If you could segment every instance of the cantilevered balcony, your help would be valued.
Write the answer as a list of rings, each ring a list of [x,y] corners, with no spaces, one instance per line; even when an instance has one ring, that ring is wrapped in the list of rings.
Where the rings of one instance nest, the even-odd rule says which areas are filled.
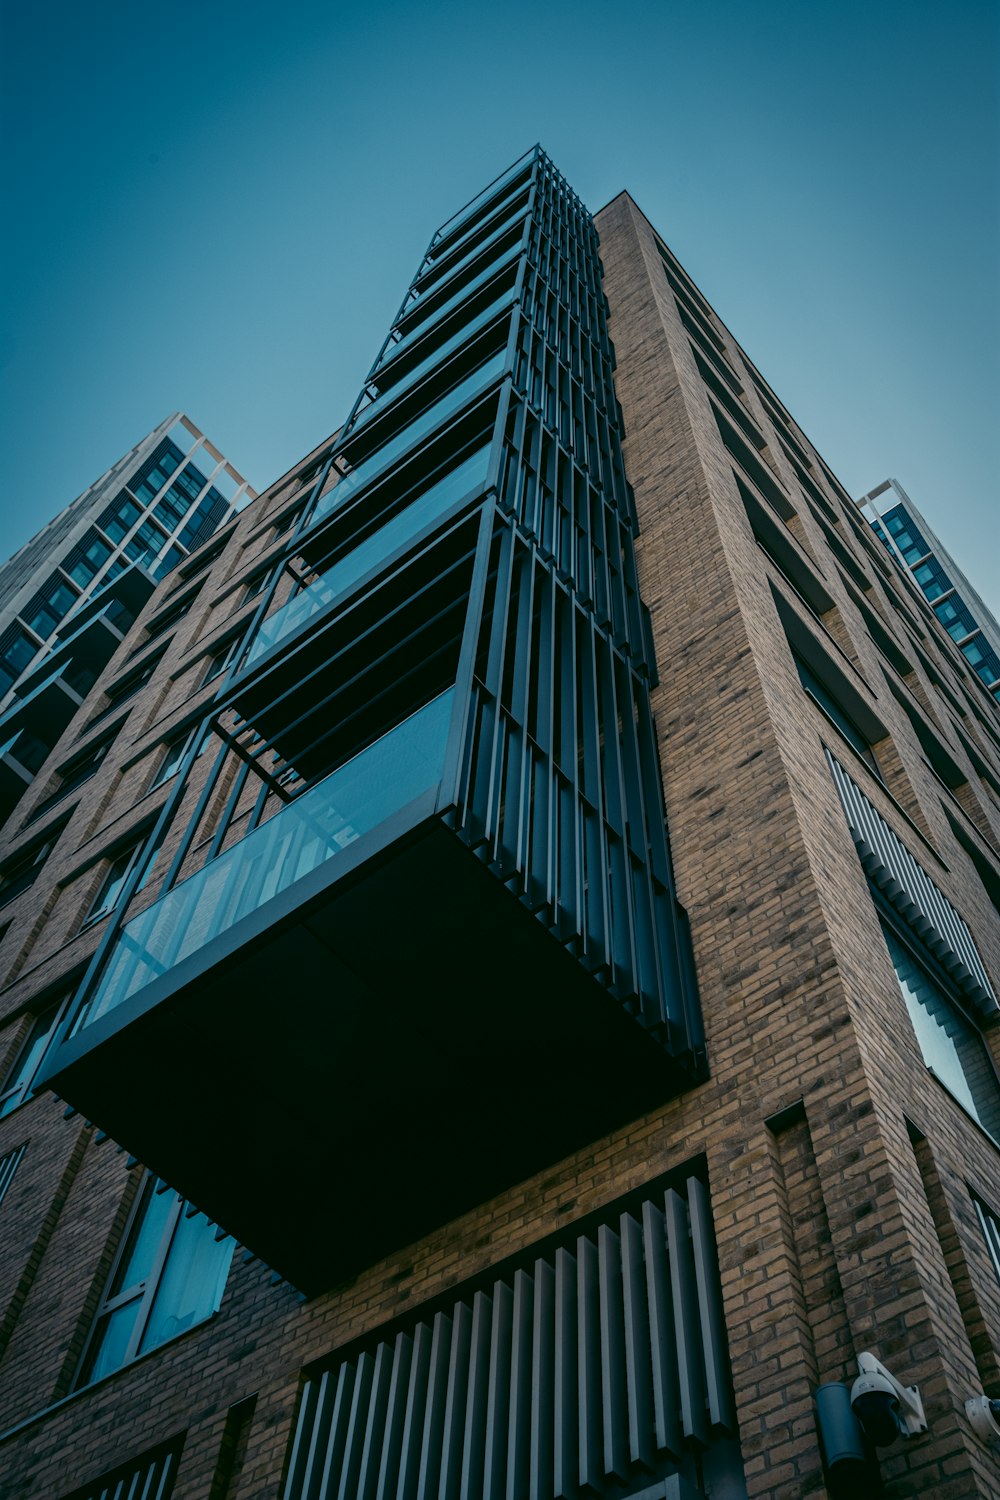
[[[317,1292],[585,1143],[691,1081],[688,1056],[673,1058],[659,1035],[632,1016],[449,827],[441,811],[455,799],[447,775],[464,728],[459,700],[451,689],[433,700],[126,924],[93,996],[55,1057],[50,1084],[304,1291]]]

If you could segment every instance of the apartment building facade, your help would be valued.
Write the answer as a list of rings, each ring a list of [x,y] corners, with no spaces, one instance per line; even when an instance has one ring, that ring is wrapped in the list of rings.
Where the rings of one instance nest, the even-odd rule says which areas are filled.
[[[347,422],[157,587],[8,823],[0,886],[0,1495],[68,1500],[104,1494],[298,1500],[361,1496],[794,1497],[843,1493],[994,1495],[1000,1470],[964,1403],[1000,1391],[1000,1128],[995,979],[1000,970],[1000,716],[896,573],[821,457],[626,193],[593,218],[542,151],[532,150],[436,232]],[[921,1392],[922,1430],[874,1450],[844,1409],[864,1351]],[[92,770],[53,805],[61,763],[107,740]],[[843,1423],[819,1436],[815,1393],[824,1386]]]
[[[184,413],[176,412],[168,416],[36,534],[0,568],[0,819],[8,818],[152,592],[155,581],[169,573],[256,496],[256,492]]]

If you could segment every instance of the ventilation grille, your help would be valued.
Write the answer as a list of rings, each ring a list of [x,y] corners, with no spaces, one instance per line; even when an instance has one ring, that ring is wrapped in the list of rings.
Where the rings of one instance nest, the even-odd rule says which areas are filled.
[[[827,756],[861,863],[870,879],[909,926],[921,938],[963,992],[986,1017],[998,1009],[997,1000],[971,934],[962,917],[905,847],[853,780],[827,750]]]
[[[24,1144],[0,1157],[0,1201],[1,1203],[12,1181],[15,1172],[24,1154],[26,1148]]]
[[[139,1458],[119,1467],[96,1480],[74,1491],[65,1500],[167,1500],[173,1490],[183,1438],[178,1437]]]
[[[550,1500],[585,1493],[595,1496],[634,1495],[677,1467],[684,1453],[732,1430],[734,1423],[707,1189],[691,1177],[684,1196],[671,1189],[484,1289],[353,1354],[305,1382],[283,1500],[320,1500],[431,1496],[436,1500]]]

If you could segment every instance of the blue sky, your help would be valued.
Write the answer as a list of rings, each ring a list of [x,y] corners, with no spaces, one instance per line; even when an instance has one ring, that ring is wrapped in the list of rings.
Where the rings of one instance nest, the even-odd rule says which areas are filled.
[[[0,393],[5,474],[0,552],[11,552],[167,412],[183,408],[260,489],[335,427],[348,409],[435,225],[537,139],[593,210],[627,187],[852,493],[897,476],[999,614],[1000,497],[994,453],[1000,408],[1000,149],[998,9],[984,0],[779,3],[775,0],[663,0],[619,5],[514,1],[486,10],[464,4],[341,3],[180,0],[168,9],[98,0],[87,6],[17,6],[6,0],[1,43],[4,351]]]

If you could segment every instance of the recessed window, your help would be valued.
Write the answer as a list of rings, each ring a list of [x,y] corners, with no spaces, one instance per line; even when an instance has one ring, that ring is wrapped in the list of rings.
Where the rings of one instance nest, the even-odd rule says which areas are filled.
[[[104,878],[82,926],[87,927],[102,919],[115,909],[121,897],[123,890],[144,845],[144,837],[113,856]]]
[[[1000,1216],[973,1192],[972,1197],[995,1272],[1000,1281]]]
[[[914,949],[884,924],[883,931],[903,998],[925,1063],[944,1086],[982,1128],[995,1140],[1000,1142],[1000,1083],[985,1044],[978,1030],[958,1007],[943,985],[917,957]]]
[[[245,587],[242,600],[244,603],[260,595],[267,586],[271,579],[275,570],[271,567],[262,570],[249,579]]]
[[[171,740],[167,744],[151,785],[152,790],[162,785],[177,773],[194,738],[200,731],[200,727],[196,726]],[[202,739],[197,752],[200,757],[208,745],[207,733]]]
[[[871,745],[863,732],[838,701],[827,689],[804,660],[793,652],[796,668],[803,687],[875,774],[881,778],[880,768]]]
[[[157,638],[177,623],[189,612],[193,605],[202,585],[200,584],[174,605],[157,615],[150,623],[147,628],[146,637],[147,643]]]
[[[85,750],[62,765],[57,772],[57,784],[45,799],[37,805],[32,814],[33,819],[57,804],[96,774],[107,755],[122,725],[123,719],[89,745]]]
[[[233,637],[222,645],[208,657],[206,669],[200,685],[204,686],[219,678],[228,668],[237,654],[242,637],[238,635]]]
[[[65,827],[65,817],[57,827],[51,827],[11,856],[0,868],[0,907],[12,900],[33,884]]]
[[[136,695],[152,677],[162,659],[164,652],[162,649],[150,655],[139,667],[134,668],[111,684],[106,690],[107,704],[96,716],[88,722],[88,728],[95,724]]]
[[[94,1382],[213,1316],[221,1302],[234,1247],[231,1237],[217,1237],[215,1226],[199,1213],[190,1214],[185,1200],[153,1176],[146,1176],[119,1256],[101,1303],[77,1381],[77,1387]]]
[[[0,1088],[0,1118],[4,1117],[32,1096],[34,1080],[40,1069],[58,1025],[64,1014],[71,996],[65,994],[38,1015],[27,1038],[17,1054],[12,1067]]]

